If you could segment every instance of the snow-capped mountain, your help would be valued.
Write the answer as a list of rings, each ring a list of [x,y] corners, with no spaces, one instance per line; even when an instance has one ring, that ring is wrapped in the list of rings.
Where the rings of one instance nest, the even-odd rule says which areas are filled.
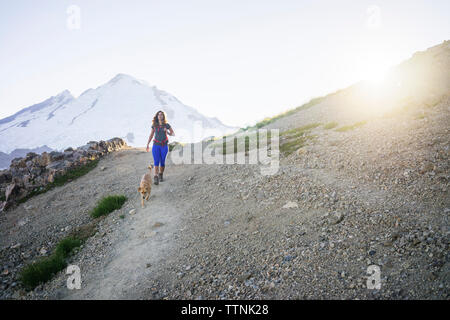
[[[18,148],[31,149],[46,146],[52,149],[61,151],[68,147],[77,147],[83,145],[92,140],[105,140],[115,137],[122,137],[130,146],[145,147],[150,133],[152,120],[157,111],[162,109],[166,114],[168,123],[172,126],[175,132],[175,137],[169,136],[169,141],[190,142],[197,142],[205,137],[213,135],[217,136],[231,133],[239,129],[225,125],[216,118],[210,118],[201,114],[191,107],[185,105],[172,95],[125,74],[118,74],[108,82],[95,89],[89,89],[82,93],[78,98],[74,98],[67,90],[38,104],[25,108],[13,115],[0,120],[0,152],[9,153]]]

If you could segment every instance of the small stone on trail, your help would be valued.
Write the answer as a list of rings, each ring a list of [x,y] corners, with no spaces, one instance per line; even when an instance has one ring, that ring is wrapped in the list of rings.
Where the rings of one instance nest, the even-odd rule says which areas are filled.
[[[148,232],[143,235],[143,238],[148,238],[152,237],[156,235],[156,232],[154,231],[150,231],[152,232]]]
[[[156,222],[153,226],[153,228],[157,228],[163,226],[164,224],[160,222]]]
[[[344,219],[344,215],[341,213],[334,213],[328,218],[329,224],[330,224],[334,225],[339,223]]]
[[[250,273],[244,273],[244,274],[239,276],[238,278],[239,282],[240,280],[241,282],[246,280],[250,278],[253,275]]]
[[[296,202],[290,201],[289,202],[285,204],[282,208],[297,208],[298,206],[298,204]]]

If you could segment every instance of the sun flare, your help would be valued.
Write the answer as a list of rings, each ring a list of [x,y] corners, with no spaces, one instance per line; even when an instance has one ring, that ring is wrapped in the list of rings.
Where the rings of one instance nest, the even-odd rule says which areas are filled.
[[[378,85],[383,83],[386,78],[388,72],[388,68],[378,65],[380,66],[371,66],[366,70],[365,75],[365,80],[373,84]]]

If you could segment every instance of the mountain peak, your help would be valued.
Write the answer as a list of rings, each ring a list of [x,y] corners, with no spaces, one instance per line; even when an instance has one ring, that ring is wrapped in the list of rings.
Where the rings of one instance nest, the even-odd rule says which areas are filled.
[[[57,95],[55,96],[56,98],[61,97],[72,97],[73,99],[73,96],[70,91],[66,89],[67,90],[65,90],[61,92]]]
[[[135,80],[135,78],[129,75],[122,73],[118,73],[113,79],[119,78],[123,79],[127,78],[131,78],[131,79]]]
[[[71,93],[70,91],[66,89],[55,96],[51,97],[49,100],[50,101],[60,103],[66,103],[70,101],[75,99],[75,98]]]
[[[141,81],[137,79],[132,76],[123,73],[119,73],[111,79],[108,83],[109,84],[113,85],[120,81],[129,81],[133,82],[137,84],[142,84],[142,81]]]

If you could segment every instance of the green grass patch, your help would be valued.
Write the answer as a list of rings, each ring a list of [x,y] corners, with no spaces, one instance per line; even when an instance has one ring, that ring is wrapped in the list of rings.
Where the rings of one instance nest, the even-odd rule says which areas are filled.
[[[303,135],[313,129],[321,125],[321,123],[313,123],[300,127],[281,132],[280,135],[280,137],[289,138],[295,138]]]
[[[312,123],[307,125],[300,127],[280,132],[280,151],[289,154],[292,152],[305,145],[307,141],[310,141],[318,136],[306,134],[313,129],[319,127],[323,123]],[[232,141],[233,145],[228,151],[226,148],[226,139],[222,143],[222,149],[221,147],[222,154],[233,153],[237,153],[238,137],[234,137]],[[249,137],[245,136],[244,148],[245,152],[249,152]],[[271,132],[269,129],[267,132],[267,145],[270,150],[271,144]],[[255,132],[257,139],[256,147],[259,148],[259,144],[260,140],[259,132]],[[240,136],[239,139],[243,139]]]
[[[309,101],[309,102],[302,105],[293,109],[283,112],[272,117],[268,117],[259,122],[253,126],[248,126],[244,128],[241,129],[245,131],[246,131],[254,129],[258,129],[267,125],[279,119],[290,115],[300,111],[308,109],[316,105],[322,101],[326,98],[335,93],[333,93],[326,96],[314,98]]]
[[[40,284],[48,281],[53,278],[54,275],[63,269],[68,265],[61,256],[55,255],[51,255],[53,256],[43,258],[23,268],[19,276],[19,279],[26,289],[32,290],[33,289]]]
[[[35,262],[30,264],[23,268],[19,275],[19,279],[26,289],[32,290],[37,286],[50,280],[60,271],[67,267],[66,259],[73,253],[74,249],[80,247],[84,240],[68,236],[70,237],[65,238],[58,243],[52,255],[48,257],[44,257]]]
[[[238,139],[242,139],[242,137],[235,137],[231,140],[233,141],[228,141],[225,139],[223,139],[222,146],[221,150],[222,154],[226,154],[237,153],[238,145]],[[250,147],[250,138],[249,136],[245,136],[245,133],[241,135],[244,136],[244,148],[245,152],[249,152],[250,150],[249,145]],[[266,135],[267,139],[267,145],[270,149],[271,141],[271,132],[272,131],[268,130]],[[259,148],[260,137],[259,132],[255,132],[256,138],[256,148]],[[234,144],[231,150],[227,150],[226,146],[226,142]]]
[[[419,112],[421,113],[417,113],[414,115],[414,119],[418,120],[419,119],[423,119],[427,116],[429,115],[425,112]]]
[[[123,219],[125,218],[125,214],[124,216],[123,214],[119,216],[122,220]]]
[[[336,131],[343,132],[347,131],[352,130],[363,125],[367,123],[367,121],[361,121],[352,125],[348,125],[341,127],[337,129],[336,130]]]
[[[287,155],[288,155],[302,147],[306,145],[306,143],[310,140],[315,140],[317,137],[317,135],[305,135],[306,134],[303,135],[280,145],[280,151]]]
[[[65,174],[60,176],[56,176],[53,183],[51,183],[55,186],[61,186],[63,185],[70,180],[74,180],[86,174],[97,166],[99,159],[96,159],[89,162],[84,165],[82,165],[72,168],[65,173]]]
[[[324,125],[324,129],[328,129],[326,130],[332,129],[338,126],[338,123],[336,122],[330,122]]]
[[[72,237],[67,237],[59,242],[56,247],[55,250],[55,254],[64,257],[62,258],[66,258],[70,255],[74,248],[81,246],[83,240]]]
[[[108,196],[101,199],[98,203],[96,207],[91,211],[91,215],[93,218],[97,218],[101,216],[106,215],[118,209],[120,209],[127,199],[126,196],[120,195],[111,195],[113,196]]]
[[[175,141],[175,142],[170,143],[168,144],[169,152],[170,152],[175,149],[175,148],[179,146],[182,147],[186,144],[182,143],[180,143]]]
[[[46,192],[56,187],[61,186],[68,182],[76,179],[86,174],[97,166],[99,159],[96,159],[89,162],[84,165],[80,165],[76,167],[69,169],[65,174],[60,176],[56,176],[53,182],[48,184],[44,186],[34,188],[34,189],[23,198],[17,200],[17,203],[24,203],[29,199],[35,196]]]
[[[321,123],[313,123],[304,126],[288,130],[281,133],[280,136],[282,139],[280,142],[280,151],[286,155],[288,155],[302,147],[305,146],[308,141],[315,140],[317,137],[317,135],[309,135],[308,133],[313,129],[323,124]]]
[[[71,232],[69,236],[69,237],[78,239],[84,242],[85,241],[96,233],[97,229],[97,221],[95,220],[89,223],[79,227]]]

